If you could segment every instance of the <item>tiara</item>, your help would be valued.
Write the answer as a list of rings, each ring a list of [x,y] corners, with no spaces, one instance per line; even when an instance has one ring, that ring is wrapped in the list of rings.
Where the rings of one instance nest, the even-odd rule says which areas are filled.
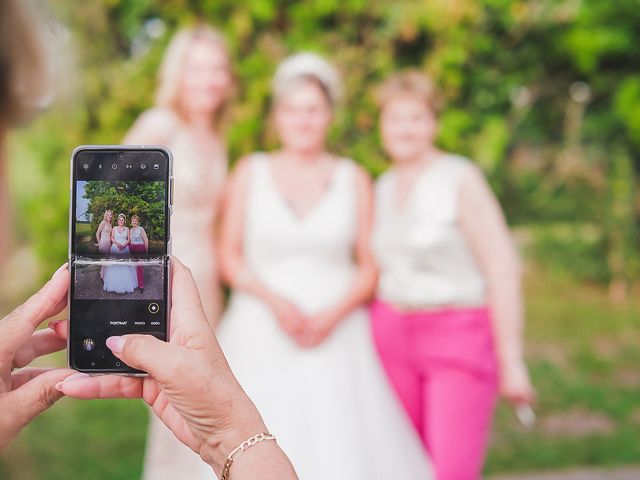
[[[342,95],[342,86],[337,72],[334,67],[318,54],[307,52],[293,55],[284,60],[279,66],[276,71],[272,84],[275,95],[277,97],[286,92],[291,82],[299,77],[310,75],[315,77],[322,83],[328,94],[332,105],[336,105],[339,101]]]

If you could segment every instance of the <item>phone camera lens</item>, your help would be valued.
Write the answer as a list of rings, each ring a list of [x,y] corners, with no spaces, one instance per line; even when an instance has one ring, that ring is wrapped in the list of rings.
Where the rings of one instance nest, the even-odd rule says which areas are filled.
[[[114,170],[118,168],[118,165],[115,163],[112,164],[112,169],[114,169]]]

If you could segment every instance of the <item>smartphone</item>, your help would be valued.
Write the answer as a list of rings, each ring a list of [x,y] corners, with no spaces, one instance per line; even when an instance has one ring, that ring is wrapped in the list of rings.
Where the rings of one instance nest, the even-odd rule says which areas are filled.
[[[71,277],[69,300],[68,361],[70,367],[82,372],[99,374],[110,373],[140,375],[146,373],[130,367],[112,354],[105,342],[109,336],[131,334],[149,334],[168,341],[170,301],[170,257],[171,249],[170,220],[172,209],[172,156],[169,150],[160,146],[129,146],[89,145],[76,148],[71,157],[71,183],[69,245],[69,261]]]

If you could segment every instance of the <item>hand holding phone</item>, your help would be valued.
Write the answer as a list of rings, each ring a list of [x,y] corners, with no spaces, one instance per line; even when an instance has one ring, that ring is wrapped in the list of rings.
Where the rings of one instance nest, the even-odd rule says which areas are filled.
[[[72,370],[28,366],[37,358],[64,349],[66,342],[49,329],[35,330],[46,319],[59,313],[64,309],[69,281],[69,273],[65,263],[38,292],[0,321],[0,414],[2,418],[0,433],[0,452],[34,418],[49,407],[63,395],[54,386],[67,377],[73,374]]]
[[[109,336],[137,333],[149,334],[167,341],[170,279],[170,222],[172,191],[172,158],[170,152],[162,147],[120,146],[81,146],[73,152],[71,164],[71,190],[69,259],[71,278],[69,301],[69,326],[68,345],[69,367],[83,372],[140,374],[145,372],[130,367],[121,359],[115,357],[105,344]]]
[[[145,378],[75,374],[56,387],[67,396],[83,399],[106,398],[143,398],[177,438],[216,467],[218,473],[227,454],[242,441],[259,432],[267,431],[260,415],[235,378],[209,325],[201,305],[197,288],[188,269],[174,258],[172,264],[174,282],[172,307],[171,340],[165,343],[145,335],[133,335],[111,338],[109,343],[118,358],[150,374]],[[63,323],[56,325],[55,332],[64,339],[67,331]]]

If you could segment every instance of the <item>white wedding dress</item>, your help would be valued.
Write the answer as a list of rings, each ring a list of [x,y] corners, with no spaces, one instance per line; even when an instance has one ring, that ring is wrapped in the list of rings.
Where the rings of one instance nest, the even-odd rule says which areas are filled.
[[[134,292],[138,285],[137,280],[136,267],[123,262],[123,264],[111,265],[105,265],[102,270],[104,283],[103,289],[108,292],[113,292],[121,294]],[[110,252],[111,256],[125,258],[131,257],[128,245],[123,249],[119,249],[117,245],[113,242]],[[114,227],[114,237],[117,242],[122,244],[127,241],[129,229],[125,227],[120,233],[118,227]]]
[[[232,370],[261,413],[270,431],[291,460],[301,480],[432,479],[426,452],[386,379],[373,345],[367,311],[361,307],[343,320],[327,340],[316,348],[302,349],[282,330],[272,312],[262,300],[246,293],[234,292],[219,328],[218,337]],[[354,163],[349,160],[340,160],[325,196],[305,218],[297,217],[276,188],[267,155],[258,154],[251,158],[250,184],[246,212],[243,250],[247,266],[270,289],[293,303],[305,314],[315,314],[340,302],[351,287],[356,267],[353,260],[357,221],[357,200]]]

